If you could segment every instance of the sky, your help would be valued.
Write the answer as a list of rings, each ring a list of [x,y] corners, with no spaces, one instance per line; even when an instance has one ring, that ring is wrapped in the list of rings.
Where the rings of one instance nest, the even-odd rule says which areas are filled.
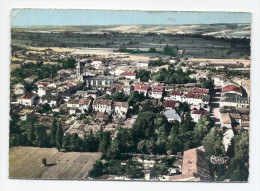
[[[126,11],[104,10],[84,10],[56,9],[13,9],[11,13],[12,21],[12,26],[15,27],[47,25],[122,25],[145,24],[179,25],[184,24],[201,24],[224,23],[250,23],[250,13],[222,12],[169,12],[164,11],[160,12],[150,11]]]

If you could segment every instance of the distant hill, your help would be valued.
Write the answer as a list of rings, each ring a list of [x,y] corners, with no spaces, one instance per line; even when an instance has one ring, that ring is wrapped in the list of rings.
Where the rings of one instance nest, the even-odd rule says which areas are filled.
[[[92,25],[78,26],[35,26],[19,28],[11,28],[16,31],[43,32],[70,32],[91,33],[115,32],[126,33],[161,33],[184,34],[200,34],[214,36],[238,37],[240,38],[247,37],[251,37],[251,28],[250,24],[204,24],[200,25],[100,25],[96,25],[90,26]]]

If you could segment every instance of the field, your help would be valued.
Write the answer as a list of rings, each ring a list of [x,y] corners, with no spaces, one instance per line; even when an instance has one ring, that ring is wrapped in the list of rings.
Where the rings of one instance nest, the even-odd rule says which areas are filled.
[[[96,152],[94,153],[64,152],[60,152],[55,148],[47,148],[29,147],[25,147],[14,147],[10,148],[9,155],[9,178],[30,179],[76,179],[83,180],[87,178],[89,172],[92,168],[94,163],[101,157],[101,153]],[[42,163],[42,158],[47,158],[47,164],[45,167]]]
[[[185,55],[200,58],[218,58],[222,59],[235,58],[243,58],[244,55],[250,55],[250,40],[248,39],[239,40],[233,39],[232,40],[201,36],[201,34],[215,32],[222,33],[223,31],[232,30],[236,31],[241,29],[240,34],[250,29],[248,26],[246,30],[242,27],[237,26],[215,25],[206,26],[202,25],[195,26],[167,26],[146,26],[119,26],[102,28],[103,26],[92,28],[97,33],[90,33],[84,32],[84,28],[75,26],[71,32],[71,27],[64,27],[59,29],[59,32],[47,33],[42,31],[46,30],[55,31],[55,27],[52,29],[48,28],[39,30],[34,29],[32,32],[29,27],[28,29],[13,28],[11,40],[13,45],[26,46],[34,53],[38,51],[43,51],[44,47],[48,47],[57,52],[74,52],[78,54],[93,53],[97,53],[101,52],[97,48],[112,48],[108,51],[101,54],[110,54],[114,49],[125,48],[137,48],[141,49],[146,48],[152,48],[161,49],[168,44],[170,46],[178,46],[180,49],[185,50]],[[112,32],[108,34],[98,33],[104,30]],[[82,48],[89,48],[89,50],[75,50],[81,47]],[[160,30],[166,30],[167,28],[168,32],[163,32]],[[183,29],[186,35],[182,35]]]

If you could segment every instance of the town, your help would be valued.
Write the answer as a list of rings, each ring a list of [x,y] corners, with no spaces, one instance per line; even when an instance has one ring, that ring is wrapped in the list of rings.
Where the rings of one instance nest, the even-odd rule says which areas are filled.
[[[59,47],[28,47],[12,45],[10,92],[10,147],[23,146],[29,146],[50,148],[55,147],[61,152],[99,152],[103,153],[93,162],[93,168],[89,168],[89,173],[78,179],[134,180],[171,181],[247,181],[248,173],[248,154],[245,150],[248,143],[250,124],[250,52],[235,58],[205,58],[198,53],[195,57],[185,49],[166,44],[160,47],[141,48],[123,47],[95,47],[87,48]],[[228,157],[228,162],[217,167],[207,159],[213,155],[220,157]],[[168,34],[149,34],[156,39]],[[214,48],[209,51],[220,51],[221,47]],[[58,166],[61,159],[53,161]],[[108,32],[100,35],[115,35]],[[88,34],[92,39],[94,34]],[[19,66],[12,69],[12,65]],[[15,179],[20,175],[13,175]],[[83,162],[76,165],[85,165]],[[67,33],[66,35],[76,35]],[[46,158],[48,163],[50,159]]]

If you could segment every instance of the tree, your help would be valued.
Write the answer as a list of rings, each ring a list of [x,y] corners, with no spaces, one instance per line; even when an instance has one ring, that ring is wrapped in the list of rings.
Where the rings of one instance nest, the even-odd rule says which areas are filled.
[[[156,53],[156,48],[150,48],[149,51],[151,53]]]
[[[51,144],[54,145],[55,145],[56,141],[56,137],[57,125],[57,121],[58,120],[54,119],[51,127]]]
[[[90,177],[95,178],[100,177],[103,173],[103,165],[101,161],[99,161],[101,160],[97,161],[94,165],[93,169],[90,171],[89,175]]]
[[[63,131],[62,126],[60,121],[57,122],[56,138],[56,146],[59,151],[62,147],[63,133],[64,135]]]
[[[45,167],[47,165],[47,161],[46,158],[44,158],[42,159],[42,163]]]
[[[226,178],[228,178],[232,181],[246,181],[248,180],[249,170],[249,133],[248,131],[244,131],[234,137],[234,148],[233,146],[234,151],[234,155],[230,160],[229,166],[227,171],[227,175]]]
[[[203,82],[202,83],[201,87],[204,88],[209,89],[211,92],[214,88],[214,82],[209,80],[207,80]]]
[[[33,143],[37,146],[43,147],[47,147],[49,146],[49,142],[48,138],[49,138],[46,132],[47,127],[43,126],[36,126],[35,131],[35,143]]]
[[[205,147],[206,155],[210,157],[211,156],[223,157],[225,156],[225,152],[223,142],[223,136],[222,132],[218,129],[216,128],[212,128],[209,133],[205,136],[202,142],[203,146]],[[222,180],[226,173],[225,165],[219,165],[213,164],[209,162],[210,172],[212,177],[216,180]]]
[[[194,129],[193,134],[194,142],[195,142],[197,146],[201,146],[202,145],[202,141],[205,136],[209,133],[210,128],[212,128],[214,124],[214,123],[211,119],[209,115],[205,115],[207,116],[202,116],[199,121],[196,125]]]
[[[100,139],[99,137],[100,141],[99,148],[98,150],[104,154],[106,155],[107,152],[111,145],[111,133],[108,131],[104,131],[106,132],[101,132],[100,135]]]

